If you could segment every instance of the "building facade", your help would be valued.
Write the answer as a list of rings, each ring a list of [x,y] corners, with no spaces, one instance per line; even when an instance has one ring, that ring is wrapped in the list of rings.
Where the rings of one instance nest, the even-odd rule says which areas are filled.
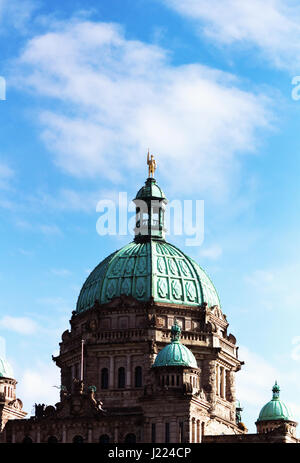
[[[75,310],[70,321],[70,329],[63,333],[58,356],[52,358],[61,371],[60,402],[54,406],[36,405],[35,416],[25,420],[21,411],[11,416],[0,436],[3,442],[82,442],[117,443],[128,442],[177,443],[269,441],[298,441],[294,433],[296,424],[290,417],[273,414],[273,425],[265,426],[263,419],[258,421],[257,434],[249,434],[239,415],[240,408],[236,406],[235,376],[242,367],[235,336],[228,331],[228,321],[222,310],[216,289],[204,270],[192,259],[179,249],[165,240],[164,214],[167,203],[166,197],[151,173],[134,200],[136,207],[135,240],[104,259],[91,273],[82,287]]]
[[[23,411],[23,405],[21,400],[16,397],[16,386],[17,382],[14,378],[13,370],[9,364],[5,359],[0,359],[0,435],[4,429],[7,422],[11,419],[15,419],[16,420],[25,418],[27,413]]]

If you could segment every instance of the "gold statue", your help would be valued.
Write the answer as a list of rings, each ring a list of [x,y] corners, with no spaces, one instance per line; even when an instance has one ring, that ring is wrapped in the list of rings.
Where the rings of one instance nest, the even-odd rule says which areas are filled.
[[[149,148],[148,150],[147,159],[148,171],[149,172],[148,175],[150,177],[154,177],[154,174],[157,167],[157,164],[155,160],[153,155],[152,154],[150,158]]]

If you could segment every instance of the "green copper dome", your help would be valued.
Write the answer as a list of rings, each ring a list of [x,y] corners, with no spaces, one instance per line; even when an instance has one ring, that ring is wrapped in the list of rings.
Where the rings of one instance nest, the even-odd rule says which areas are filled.
[[[4,359],[1,359],[0,357],[0,379],[1,377],[8,378],[13,378],[13,371],[11,367],[8,362]]]
[[[198,368],[196,359],[191,351],[185,346],[180,342],[180,337],[181,329],[175,320],[175,324],[172,326],[171,333],[172,338],[171,343],[164,347],[158,354],[152,367],[180,366]]]
[[[152,239],[143,243],[131,242],[105,259],[94,269],[85,282],[82,288],[78,299],[76,311],[80,312],[90,309],[96,301],[100,303],[107,303],[113,298],[123,294],[132,296],[141,301],[148,301],[152,296],[155,301],[185,305],[196,306],[206,302],[209,306],[220,305],[217,293],[211,281],[202,268],[192,259],[186,255],[176,247],[163,240],[158,241]]]
[[[262,421],[281,420],[286,420],[295,421],[290,410],[279,398],[280,392],[280,388],[276,381],[272,389],[273,393],[273,397],[271,401],[266,404],[261,410],[259,415],[258,422]]]
[[[157,302],[163,302],[184,305],[198,306],[205,302],[210,306],[221,305],[216,291],[211,281],[201,267],[193,260],[176,247],[165,241],[164,214],[167,201],[164,194],[154,178],[149,177],[142,188],[138,192],[134,201],[136,205],[136,224],[134,241],[115,252],[102,261],[92,272],[87,279],[82,288],[78,299],[76,313],[91,309],[97,300],[100,304],[107,303],[115,297],[123,295],[130,295],[141,301],[148,301],[152,298]]]

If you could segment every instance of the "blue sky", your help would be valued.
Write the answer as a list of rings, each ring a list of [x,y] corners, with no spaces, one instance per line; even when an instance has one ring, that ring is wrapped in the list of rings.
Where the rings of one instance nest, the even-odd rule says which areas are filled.
[[[298,395],[300,350],[299,229],[299,149],[300,102],[292,99],[292,78],[300,73],[300,8],[295,1],[275,0],[240,2],[233,0],[119,0],[38,1],[0,0],[0,74],[7,82],[6,101],[0,101],[0,254],[0,333],[19,382],[18,390],[28,412],[35,401],[51,402],[57,399],[58,370],[51,363],[51,355],[57,352],[61,333],[66,329],[82,284],[90,271],[107,255],[130,240],[131,236],[101,237],[96,233],[96,202],[104,198],[115,198],[119,191],[126,191],[131,199],[146,178],[145,156],[148,146],[158,159],[157,179],[170,199],[202,199],[205,205],[205,238],[201,247],[186,247],[184,237],[168,237],[204,267],[217,287],[224,310],[240,346],[240,358],[246,362],[237,379],[237,394],[244,406],[243,419],[251,432],[261,406],[270,399],[273,382],[277,379],[282,388],[282,396],[300,420],[300,406]]]

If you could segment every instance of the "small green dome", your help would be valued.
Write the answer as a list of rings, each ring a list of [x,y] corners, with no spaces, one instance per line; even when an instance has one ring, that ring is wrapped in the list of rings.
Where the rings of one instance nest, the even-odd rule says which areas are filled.
[[[4,359],[1,359],[0,357],[0,379],[1,377],[8,378],[14,378],[13,371],[9,363]]]
[[[271,401],[266,404],[261,410],[257,422],[265,421],[278,420],[295,421],[290,410],[286,404],[281,401],[279,397],[280,393],[280,388],[276,381],[272,389],[273,393],[273,397]]]
[[[165,195],[163,191],[156,182],[157,181],[153,178],[148,178],[146,181],[144,186],[138,191],[135,199],[139,199],[141,200],[149,198],[162,200],[160,199],[166,199]]]
[[[90,309],[97,300],[100,304],[109,302],[113,298],[123,294],[132,296],[141,301],[148,301],[152,296],[155,302],[164,302],[184,305],[197,306],[205,302],[210,306],[220,305],[219,297],[213,284],[202,268],[193,260],[172,244],[162,241],[149,240],[151,241],[144,243],[131,242],[109,256],[94,269],[85,282],[82,288],[78,299],[76,311],[80,312]]]
[[[152,367],[178,366],[181,366],[194,368],[198,368],[197,362],[193,354],[187,347],[180,343],[180,337],[181,329],[175,320],[175,323],[172,327],[171,331],[172,335],[172,339],[171,343],[164,347],[158,354]]]

